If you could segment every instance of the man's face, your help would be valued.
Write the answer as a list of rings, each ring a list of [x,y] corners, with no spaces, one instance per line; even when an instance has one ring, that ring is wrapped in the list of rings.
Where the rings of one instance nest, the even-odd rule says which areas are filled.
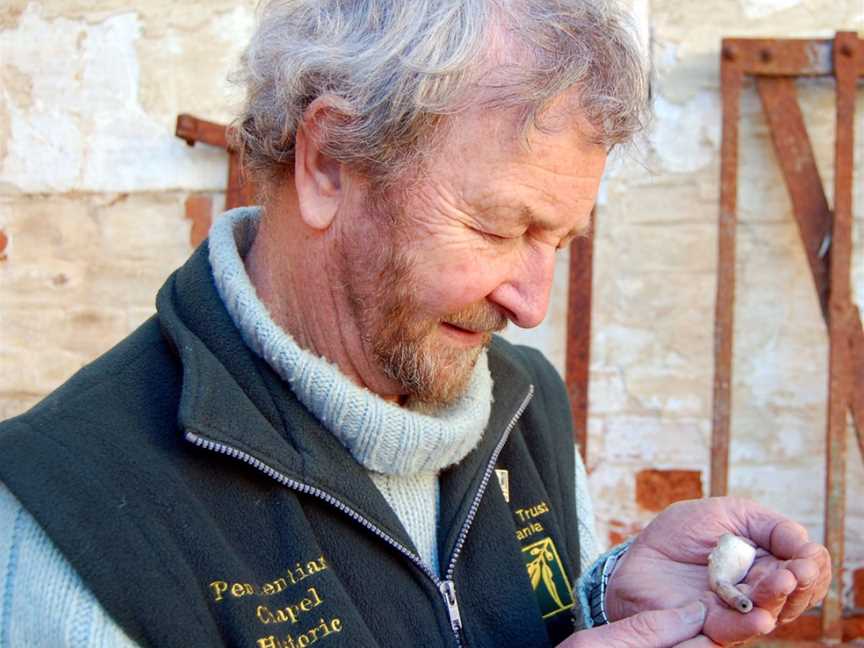
[[[363,223],[342,240],[342,278],[365,346],[387,376],[401,385],[407,395],[433,406],[450,404],[464,393],[479,354],[495,332],[504,328],[509,320],[526,329],[540,324],[547,310],[556,251],[565,248],[574,237],[587,231],[606,156],[602,147],[588,143],[575,125],[549,132],[531,131],[528,148],[516,141],[514,125],[503,118],[497,121],[479,113],[460,117],[451,139],[420,179],[379,199],[365,195]]]

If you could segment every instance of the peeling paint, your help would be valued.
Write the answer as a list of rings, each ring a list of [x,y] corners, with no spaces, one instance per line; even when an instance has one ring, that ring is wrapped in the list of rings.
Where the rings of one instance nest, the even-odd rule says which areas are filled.
[[[16,30],[0,32],[0,58],[30,79],[32,105],[28,110],[9,99],[9,90],[3,89],[11,132],[0,168],[0,183],[13,185],[22,192],[67,191],[126,191],[164,188],[167,180],[193,187],[221,187],[225,180],[225,157],[206,150],[190,151],[173,137],[173,123],[161,122],[145,112],[139,101],[140,65],[135,45],[141,35],[141,24],[137,12],[116,13],[97,23],[60,18],[44,19],[39,5],[30,4],[24,12]]]
[[[720,137],[720,104],[718,95],[714,92],[702,91],[688,101],[682,104],[673,103],[658,95],[655,100],[655,121],[650,136],[653,150],[664,170],[676,173],[684,173],[695,172],[716,160]]]
[[[20,110],[29,110],[32,106],[32,79],[13,65],[6,64],[0,67],[0,86],[2,86],[8,98],[12,100]]]
[[[218,15],[210,27],[211,32],[227,43],[233,43],[235,48],[243,48],[254,30],[254,14],[249,7],[237,6],[229,12]]]
[[[802,0],[739,0],[743,12],[746,18],[753,20],[760,19],[791,8],[802,5]]]
[[[17,26],[28,0],[7,0],[5,6],[0,9],[0,28],[7,29],[13,29]]]
[[[66,105],[70,101],[74,101],[74,78],[77,68],[74,58],[69,56],[69,52],[74,50],[74,35],[78,31],[75,23],[61,19],[51,26],[40,19],[36,5],[28,5],[14,30],[0,31],[0,59],[30,79],[32,105],[25,109],[12,100],[7,89],[3,89],[10,125],[10,137],[6,144],[6,154],[0,170],[0,181],[12,183],[22,190],[28,185],[39,190],[68,189],[79,176],[83,153],[83,137],[76,119]]]
[[[2,170],[2,163],[6,156],[8,151],[8,144],[11,134],[11,117],[7,105],[9,101],[8,97],[5,92],[0,91],[0,170]],[[0,179],[0,192],[4,192],[6,183],[4,183]]]

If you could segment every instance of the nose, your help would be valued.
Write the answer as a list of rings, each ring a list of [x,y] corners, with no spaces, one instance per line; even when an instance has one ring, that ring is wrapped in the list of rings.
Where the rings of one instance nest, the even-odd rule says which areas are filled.
[[[507,278],[490,293],[489,300],[503,310],[510,321],[522,328],[533,328],[540,324],[545,317],[548,309],[555,264],[555,247],[540,243],[524,255],[510,268]]]

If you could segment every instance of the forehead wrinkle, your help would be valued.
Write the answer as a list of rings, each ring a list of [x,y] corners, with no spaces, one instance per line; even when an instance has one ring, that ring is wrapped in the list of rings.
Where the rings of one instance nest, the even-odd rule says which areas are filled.
[[[544,175],[553,175],[563,178],[567,178],[573,181],[581,180],[586,182],[593,183],[596,177],[589,164],[577,164],[570,165],[553,159],[555,155],[551,153],[547,156],[554,161],[550,161],[543,160],[537,161],[521,160],[519,163],[520,168],[515,171],[516,175],[520,176],[524,174],[524,168],[535,170]]]

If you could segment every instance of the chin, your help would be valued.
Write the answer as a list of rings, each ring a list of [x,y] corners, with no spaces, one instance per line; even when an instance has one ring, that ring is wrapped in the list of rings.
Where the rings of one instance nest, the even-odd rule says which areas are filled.
[[[463,397],[468,390],[476,363],[486,345],[478,345],[467,349],[450,349],[433,357],[428,356],[424,359],[428,366],[425,378],[421,383],[413,385],[411,392],[413,400],[421,402],[432,407],[445,407],[451,405]]]
[[[375,353],[385,374],[400,385],[413,403],[422,405],[423,409],[434,409],[451,405],[464,396],[469,386],[478,358],[491,341],[491,333],[473,333],[439,323],[428,322],[422,327],[412,328],[408,326],[381,331],[376,337]]]

